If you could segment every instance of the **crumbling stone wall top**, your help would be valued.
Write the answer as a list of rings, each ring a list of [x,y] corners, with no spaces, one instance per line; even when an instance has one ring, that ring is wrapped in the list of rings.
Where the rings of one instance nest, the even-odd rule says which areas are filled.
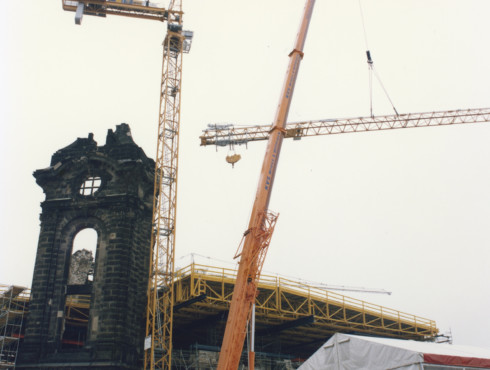
[[[129,125],[125,123],[116,126],[116,130],[109,129],[106,138],[106,145],[99,147],[94,139],[93,133],[89,133],[88,138],[78,138],[71,144],[66,147],[61,149],[54,153],[51,160],[51,166],[55,166],[59,163],[63,163],[71,159],[76,159],[91,153],[99,152],[109,155],[111,158],[119,160],[140,160],[147,164],[153,163],[153,160],[147,157],[142,148],[135,144],[132,137]]]
[[[108,129],[105,146],[98,146],[91,133],[87,138],[79,138],[69,145],[59,150],[53,154],[50,167],[35,171],[34,176],[37,182],[43,189],[46,195],[46,201],[54,201],[67,200],[92,202],[99,198],[117,195],[130,194],[142,200],[147,208],[152,209],[155,162],[144,153],[143,149],[134,143],[129,126],[124,123],[116,126],[115,131]]]

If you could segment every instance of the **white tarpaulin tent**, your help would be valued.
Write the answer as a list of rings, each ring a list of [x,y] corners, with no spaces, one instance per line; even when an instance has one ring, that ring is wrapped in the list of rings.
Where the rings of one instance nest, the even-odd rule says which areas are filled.
[[[304,370],[352,370],[356,369],[377,370],[399,369],[404,370],[418,370],[425,369],[429,370],[464,369],[490,369],[490,349],[486,349],[474,347],[432,343],[386,338],[380,338],[360,336],[337,333],[332,337],[305,362],[299,369]]]

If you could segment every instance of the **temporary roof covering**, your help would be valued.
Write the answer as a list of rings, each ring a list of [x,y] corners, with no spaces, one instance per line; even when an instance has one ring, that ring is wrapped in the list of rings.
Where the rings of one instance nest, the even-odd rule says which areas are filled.
[[[447,365],[454,369],[490,369],[490,349],[486,349],[474,347],[413,341],[387,338],[380,338],[360,336],[337,333],[333,336],[304,363],[299,369],[304,370],[320,370],[363,369],[376,370],[399,369],[407,370],[424,369],[448,369]]]

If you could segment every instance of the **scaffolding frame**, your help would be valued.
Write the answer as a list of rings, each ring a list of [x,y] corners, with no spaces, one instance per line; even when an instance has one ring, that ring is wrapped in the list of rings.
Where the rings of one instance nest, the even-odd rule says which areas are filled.
[[[14,368],[16,363],[20,340],[22,336],[22,327],[24,320],[25,310],[30,294],[27,288],[13,285],[9,286],[5,285],[0,285],[0,368]]]

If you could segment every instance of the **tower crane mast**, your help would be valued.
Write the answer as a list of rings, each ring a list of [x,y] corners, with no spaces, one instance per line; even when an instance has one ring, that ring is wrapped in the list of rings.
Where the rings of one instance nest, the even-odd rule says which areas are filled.
[[[182,2],[178,0],[170,0],[169,6],[165,8],[146,0],[62,0],[63,10],[75,12],[75,23],[81,24],[83,14],[103,17],[114,15],[167,22],[167,32],[163,44],[163,58],[161,78],[157,139],[157,145],[154,186],[150,266],[148,285],[148,295],[144,367],[147,369],[171,369],[174,288],[173,283],[174,275],[176,220],[180,119],[182,67],[182,55],[189,52],[193,34],[192,31],[183,31],[183,19]]]

